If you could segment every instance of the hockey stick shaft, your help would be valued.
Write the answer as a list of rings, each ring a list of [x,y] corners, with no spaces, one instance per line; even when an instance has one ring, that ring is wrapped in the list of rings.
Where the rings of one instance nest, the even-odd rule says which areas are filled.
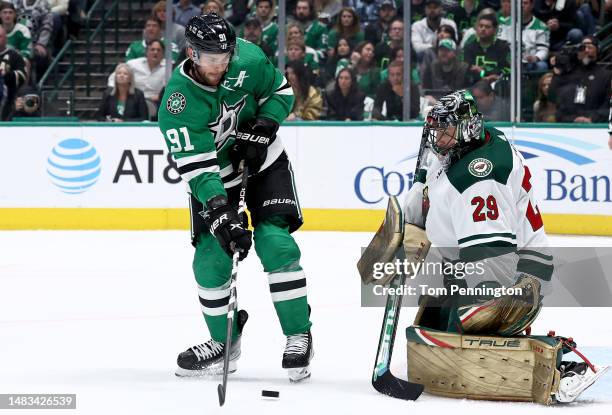
[[[241,250],[234,249],[232,260],[232,269],[230,281],[230,296],[228,306],[226,333],[226,338],[224,354],[223,371],[223,377],[222,384],[218,384],[218,395],[220,407],[224,405],[227,391],[227,382],[232,342],[234,316],[236,309],[236,286],[239,258]],[[248,169],[242,160],[240,166],[243,176],[242,176],[238,208],[238,215],[241,222],[243,220],[243,216],[246,209],[246,191],[248,180]]]
[[[404,381],[396,378],[391,374],[390,365],[393,349],[403,298],[403,294],[397,294],[395,289],[393,294],[388,294],[383,320],[372,378],[372,383],[375,389],[382,393],[398,398],[416,400],[423,390],[423,386]],[[423,154],[427,144],[427,130],[424,128],[422,135],[418,154],[414,172],[413,180],[416,181],[419,174]],[[402,273],[394,278],[391,282],[391,287],[396,288],[405,285],[406,275]]]

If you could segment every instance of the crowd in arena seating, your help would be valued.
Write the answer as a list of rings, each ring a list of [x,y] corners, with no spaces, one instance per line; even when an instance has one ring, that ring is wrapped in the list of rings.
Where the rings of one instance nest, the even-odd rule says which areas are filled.
[[[404,79],[403,74],[403,45],[405,16],[402,0],[286,0],[285,68],[296,98],[289,120],[401,120],[403,116]],[[518,0],[521,14],[522,68],[521,117],[527,121],[552,122],[605,122],[608,116],[612,76],[612,66],[606,65],[612,53],[602,54],[602,46],[610,46],[601,34],[612,20],[612,0]],[[511,0],[411,0],[411,24],[410,119],[421,118],[438,97],[456,89],[467,88],[471,90],[488,121],[506,121],[510,119],[510,42],[512,34]],[[239,36],[259,45],[273,63],[278,62],[277,0],[173,0],[173,16],[166,16],[166,1],[156,2],[143,26],[143,38],[129,45],[124,61],[108,77],[108,91],[101,102],[97,119],[110,121],[155,120],[160,98],[163,94],[165,67],[164,50],[171,48],[174,67],[185,58],[184,26],[192,16],[205,12],[215,12],[224,17],[234,26]],[[15,100],[20,86],[32,86],[31,79],[40,78],[61,40],[78,30],[78,22],[87,6],[87,0],[3,0],[0,7],[1,21],[13,51],[8,59],[24,61],[23,75],[7,75],[0,68],[0,79],[6,84],[3,100]],[[2,32],[0,28],[0,65],[3,59]],[[166,25],[170,25],[171,39],[164,39]]]
[[[54,54],[58,52],[68,37],[77,37],[88,6],[88,0],[0,0],[0,121],[16,117],[40,116],[40,95],[34,86],[42,77],[52,61]]]

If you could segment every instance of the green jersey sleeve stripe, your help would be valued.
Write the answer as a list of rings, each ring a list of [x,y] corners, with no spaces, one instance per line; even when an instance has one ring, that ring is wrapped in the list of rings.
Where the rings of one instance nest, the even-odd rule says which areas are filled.
[[[491,233],[487,234],[481,234],[473,235],[459,239],[457,244],[461,247],[466,246],[471,246],[499,240],[500,241],[505,241],[516,245],[516,235],[511,233]]]
[[[532,256],[540,258],[547,261],[552,261],[554,257],[550,255],[546,255],[534,250],[522,249],[517,252],[521,256]]]
[[[517,271],[529,274],[539,278],[546,281],[550,281],[553,273],[554,267],[552,264],[544,264],[540,262],[527,259],[521,258],[517,265]]]
[[[461,261],[468,262],[480,261],[485,259],[498,257],[504,255],[516,253],[516,247],[514,244],[504,241],[495,241],[480,245],[476,245],[464,248],[460,248],[459,255]]]

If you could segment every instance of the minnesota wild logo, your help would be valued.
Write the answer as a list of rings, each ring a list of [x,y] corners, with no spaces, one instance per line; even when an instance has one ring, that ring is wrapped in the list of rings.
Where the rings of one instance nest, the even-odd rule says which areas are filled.
[[[167,105],[166,106],[168,111],[173,114],[177,114],[181,112],[185,109],[186,105],[186,99],[183,94],[179,92],[174,92],[176,93],[171,94],[167,101]]]
[[[490,174],[493,168],[492,162],[487,159],[483,158],[477,158],[469,163],[468,169],[471,174],[476,177],[480,178],[485,177]]]
[[[228,105],[226,102],[222,101],[219,109],[219,113],[214,122],[207,124],[215,139],[215,145],[218,151],[225,145],[231,135],[235,133],[235,129],[238,123],[238,117],[242,109],[244,108],[246,95],[244,95],[239,101],[232,105]]]

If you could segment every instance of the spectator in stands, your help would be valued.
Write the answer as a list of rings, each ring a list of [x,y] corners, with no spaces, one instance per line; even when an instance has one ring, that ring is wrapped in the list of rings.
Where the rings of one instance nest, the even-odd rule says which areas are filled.
[[[365,94],[358,89],[355,75],[351,69],[347,68],[342,68],[338,73],[332,89],[325,91],[324,98],[326,113],[325,119],[339,121],[359,121],[363,120]]]
[[[400,17],[396,17],[389,26],[389,30],[387,33],[387,40],[379,43],[374,49],[374,54],[378,67],[382,69],[386,68],[386,67],[389,62],[389,55],[392,49],[404,46],[404,23]]]
[[[295,99],[294,106],[291,113],[287,117],[287,121],[298,120],[303,120],[310,121],[319,119],[323,108],[323,102],[321,94],[319,90],[311,84],[309,78],[306,67],[300,62],[289,62],[286,67],[286,75],[287,79],[292,86]]]
[[[306,55],[306,48],[304,44],[296,40],[292,40],[288,42],[286,49],[286,58],[287,62],[300,62],[308,68],[309,80],[313,80],[318,76],[320,68],[318,62],[314,61],[311,55]]]
[[[480,11],[477,17],[475,25],[464,32],[460,42],[459,49],[464,49],[466,45],[477,40],[477,29],[478,23],[483,16],[492,16],[498,21],[498,39],[507,40],[499,36],[501,34],[505,33],[504,30],[499,28],[499,20],[497,20],[498,13],[494,9],[490,8],[485,8]],[[508,39],[507,41],[510,45],[510,32],[508,32]]]
[[[535,122],[545,122],[552,123],[556,122],[556,106],[549,98],[549,90],[553,75],[551,71],[541,76],[538,83],[537,98],[533,105],[534,119]]]
[[[497,98],[495,93],[490,84],[484,80],[480,80],[471,87],[470,90],[476,101],[478,106],[478,110],[483,114],[485,121],[510,121],[509,105],[500,98]]]
[[[497,37],[510,43],[511,41],[511,0],[501,0],[501,5],[500,9],[497,14],[498,24],[499,22]]]
[[[455,22],[458,32],[462,34],[471,27],[473,27],[477,19],[478,13],[484,8],[484,4],[478,0],[463,0],[454,6],[450,7],[446,15],[447,18],[451,19]]]
[[[251,18],[246,20],[243,27],[243,38],[259,46],[268,58],[272,60],[274,59],[275,52],[273,51],[271,47],[262,40],[262,27],[260,21],[256,18]]]
[[[389,61],[390,52],[394,48],[403,47],[404,28],[404,24],[401,18],[395,18],[389,26],[388,36],[388,40],[380,43],[375,48],[375,60],[380,69],[385,69]]]
[[[443,24],[452,26],[456,33],[457,30],[456,25],[454,21],[442,17],[443,12],[441,4],[441,0],[425,0],[425,13],[426,17],[413,24],[411,28],[412,45],[417,55],[417,59],[421,61],[424,51],[433,47],[436,39],[436,32],[440,26]]]
[[[549,40],[550,34],[548,28],[543,22],[533,15],[534,0],[522,0],[522,61],[527,71],[534,71],[543,72],[549,69],[547,62],[549,46]]]
[[[578,27],[576,2],[572,0],[536,0],[534,10],[535,15],[540,19],[545,22],[550,32],[550,49],[556,51],[560,49],[564,43],[569,42],[572,44],[579,44],[584,34]]]
[[[274,0],[256,0],[256,17],[260,22],[262,29],[262,41],[268,44],[275,54],[278,50],[278,24],[274,21],[275,11],[275,5]]]
[[[608,105],[610,97],[610,88],[612,73],[607,68],[597,65],[598,53],[598,39],[592,36],[587,36],[582,40],[577,56],[578,62],[574,64],[562,62],[557,55],[553,70],[554,74],[550,86],[549,95],[557,107],[556,118],[557,122],[591,123],[604,122],[608,115]]]
[[[317,53],[319,60],[324,59],[327,49],[327,40],[328,32],[326,27],[318,21],[313,4],[313,0],[298,0],[295,7],[295,18],[293,22],[299,24],[305,35],[305,45],[314,49]]]
[[[165,85],[165,64],[164,53],[165,49],[163,43],[159,40],[153,40],[147,45],[146,56],[127,61],[127,63],[134,75],[134,86],[143,91],[149,112],[149,115],[153,120],[156,116],[160,98],[160,92]],[[111,88],[115,86],[115,78],[114,73],[109,76],[108,85]]]
[[[143,121],[149,118],[147,106],[143,92],[135,87],[134,75],[130,67],[124,63],[119,63],[114,72],[114,86],[109,93],[105,94],[97,113],[97,120],[102,121],[120,122],[127,121]]]
[[[13,110],[14,100],[18,89],[25,83],[27,79],[24,60],[19,53],[8,45],[7,31],[0,25],[0,78],[3,82],[0,86],[4,91],[2,95],[5,104],[0,115],[0,120],[4,121],[8,119],[9,115]]]
[[[290,23],[287,25],[286,40],[286,45],[293,41],[300,43],[305,45],[305,52],[308,57],[307,59],[319,63],[320,56],[315,49],[311,47],[306,44],[304,31],[302,30],[301,26],[296,23]]]
[[[351,55],[351,66],[355,72],[359,89],[369,97],[374,97],[377,89],[380,83],[380,69],[377,67],[374,55],[374,45],[370,42],[364,41],[357,46]]]
[[[394,0],[384,0],[378,10],[378,18],[377,20],[366,25],[364,31],[365,40],[371,41],[375,45],[388,40],[387,35],[390,24],[396,16],[397,12]]]
[[[166,25],[170,24],[170,31],[171,35],[170,38],[172,42],[176,44],[179,50],[183,49],[185,46],[185,27],[173,21],[173,19],[166,19],[166,1],[162,0],[157,2],[154,6],[152,10],[152,15],[161,23],[162,31],[165,35]]]
[[[179,0],[178,4],[174,5],[174,21],[182,26],[186,26],[189,21],[192,17],[197,16],[201,14],[200,8],[194,5],[191,0]]]
[[[143,40],[138,40],[131,43],[126,52],[126,61],[138,58],[145,57],[147,45],[154,40],[161,40],[164,44],[165,47],[171,46],[172,50],[173,62],[178,58],[179,52],[178,46],[173,42],[167,42],[162,36],[162,29],[161,22],[154,16],[149,16],[146,20],[143,32]]]
[[[348,67],[351,63],[350,61],[352,49],[347,39],[340,37],[332,55],[327,61],[324,68],[321,81],[323,86],[324,85],[335,79],[341,69]]]
[[[457,46],[454,40],[450,39],[443,39],[439,41],[437,49],[437,57],[429,66],[425,67],[422,76],[422,86],[425,97],[432,106],[438,98],[451,92],[471,86],[475,82],[475,77],[469,69],[469,65],[459,60],[457,53]]]
[[[404,93],[403,76],[403,63],[397,60],[389,64],[388,80],[382,83],[377,91],[372,112],[372,118],[378,120],[403,120],[403,97]],[[412,82],[411,85],[411,101],[409,118],[415,118],[418,116],[419,108],[419,99],[418,86]]]
[[[52,47],[51,39],[53,31],[53,16],[46,0],[13,0],[17,13],[18,21],[28,27],[32,36],[33,44],[33,52],[32,57],[35,79],[38,80],[43,76],[51,61]]]
[[[510,73],[510,49],[508,43],[502,40],[496,39],[496,35],[498,26],[497,18],[493,15],[486,14],[480,16],[477,22],[477,40],[470,42],[465,46],[463,53],[463,61],[470,65],[470,69],[489,83],[496,81],[504,74]]]
[[[436,39],[434,48],[427,49],[423,54],[419,68],[422,78],[422,73],[438,58],[437,50],[439,43],[442,39],[448,39],[452,40],[457,44],[458,40],[457,35],[453,27],[448,25],[441,25],[438,29],[436,33]],[[456,52],[459,52],[458,47]]]
[[[69,5],[69,0],[47,0],[53,17],[53,26],[52,43],[55,49],[60,50],[66,38],[67,34],[68,11]]]
[[[41,99],[39,91],[35,87],[25,84],[17,92],[14,104],[14,111],[9,117],[12,121],[16,118],[33,118],[41,116]]]
[[[356,13],[352,8],[345,7],[340,11],[338,20],[333,29],[329,32],[328,41],[328,56],[333,56],[334,51],[339,37],[343,37],[347,39],[352,47],[353,47],[364,40],[364,34],[360,27],[359,18]]]
[[[24,25],[18,22],[15,7],[13,4],[7,1],[0,2],[0,18],[1,24],[7,33],[8,39],[8,44],[18,51],[24,59],[29,60],[32,55],[32,40],[30,30]]]

